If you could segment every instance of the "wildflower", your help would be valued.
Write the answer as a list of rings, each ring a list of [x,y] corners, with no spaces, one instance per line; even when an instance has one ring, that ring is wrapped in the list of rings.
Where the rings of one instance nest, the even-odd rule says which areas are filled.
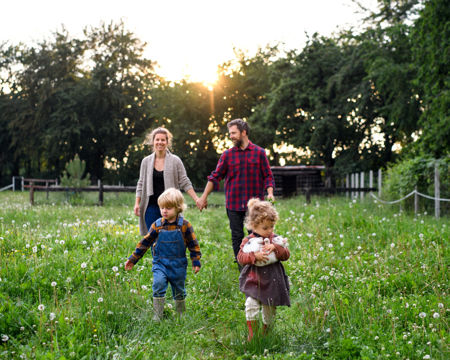
[[[34,254],[35,253],[37,252],[37,246],[34,246],[32,249]]]
[[[99,302],[97,303],[99,303],[103,302],[103,298],[101,297],[99,297],[97,301]]]
[[[56,287],[57,284],[54,280],[51,284],[52,287]]]
[[[172,309],[172,304],[168,304],[168,308],[171,309]]]
[[[424,356],[423,359],[431,359],[430,354],[429,356],[428,354]]]
[[[329,243],[331,244],[328,244],[329,249],[330,248],[333,248],[333,244]]]
[[[421,312],[420,314],[419,312],[419,317],[423,319],[424,318],[426,317],[426,313],[425,312]]]
[[[436,319],[440,317],[439,313],[436,312],[432,315],[434,316],[432,317]]]
[[[342,239],[344,236],[345,235],[341,234],[338,236]]]
[[[50,313],[49,317],[51,321],[55,319],[56,315],[56,314],[52,312],[53,313]]]
[[[82,269],[86,268],[87,265],[84,261],[81,265],[81,268],[84,268]]]
[[[392,250],[395,246],[394,242],[393,244],[392,242],[390,246]]]
[[[442,309],[444,306],[444,304],[443,303],[439,303],[438,306],[438,307]]]
[[[9,340],[9,336],[5,334],[2,334],[1,338],[3,342],[5,342]]]
[[[44,311],[45,307],[43,304],[41,304],[38,306],[38,310],[40,311]]]
[[[117,266],[113,266],[112,269],[115,273],[116,272],[118,271],[118,267]]]

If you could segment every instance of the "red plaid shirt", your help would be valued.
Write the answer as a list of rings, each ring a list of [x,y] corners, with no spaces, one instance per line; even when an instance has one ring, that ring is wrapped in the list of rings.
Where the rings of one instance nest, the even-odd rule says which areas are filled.
[[[265,189],[269,187],[274,187],[274,180],[267,156],[264,149],[250,142],[249,145],[243,150],[235,146],[225,151],[221,156],[215,170],[208,176],[208,180],[214,183],[216,189],[218,188],[220,180],[225,178],[226,209],[237,211],[246,211],[248,201],[254,197],[264,200]]]

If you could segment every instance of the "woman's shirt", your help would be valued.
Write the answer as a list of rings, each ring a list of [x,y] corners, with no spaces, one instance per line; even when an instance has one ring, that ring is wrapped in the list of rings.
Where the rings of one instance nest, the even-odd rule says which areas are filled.
[[[154,168],[153,171],[153,189],[154,193],[149,198],[149,205],[158,205],[157,201],[159,196],[164,192],[164,171],[159,171]]]

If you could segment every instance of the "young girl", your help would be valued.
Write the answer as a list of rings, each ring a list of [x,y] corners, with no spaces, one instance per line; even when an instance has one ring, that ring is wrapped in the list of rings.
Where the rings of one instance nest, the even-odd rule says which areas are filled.
[[[276,307],[281,305],[290,306],[289,283],[283,266],[280,261],[286,261],[290,256],[289,250],[282,246],[273,243],[273,238],[277,236],[273,232],[275,224],[278,219],[278,214],[270,202],[264,201],[257,199],[251,199],[248,203],[248,212],[245,223],[247,228],[251,229],[252,233],[243,240],[237,258],[238,262],[244,266],[239,277],[240,289],[247,297],[245,304],[245,310],[248,329],[248,342],[253,338],[253,332],[256,325],[260,310],[262,307],[262,317],[265,333],[267,329],[274,321],[276,312]],[[261,251],[246,253],[243,250],[244,245],[253,237],[269,238],[270,243],[264,245]],[[267,255],[273,251],[279,261],[265,266],[256,266],[255,261],[267,261]]]

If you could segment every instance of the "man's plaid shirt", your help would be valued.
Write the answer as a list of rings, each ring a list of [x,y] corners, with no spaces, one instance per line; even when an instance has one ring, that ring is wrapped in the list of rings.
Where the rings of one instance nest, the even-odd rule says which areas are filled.
[[[225,151],[221,156],[215,170],[208,176],[208,180],[214,183],[216,189],[218,188],[220,180],[225,178],[226,209],[237,211],[246,211],[248,201],[255,197],[263,200],[265,190],[269,187],[274,187],[274,178],[264,149],[250,142],[249,145],[243,150],[235,146]]]
[[[160,227],[156,226],[156,222],[152,223],[150,230],[138,244],[133,254],[128,258],[134,265],[141,259],[149,248],[156,245],[157,240],[160,230],[164,229],[169,231],[177,229],[178,216],[175,221],[170,223],[166,220],[162,219]],[[186,246],[190,252],[190,256],[193,266],[201,266],[200,260],[201,256],[200,247],[192,226],[186,219],[183,219],[183,224],[181,228],[182,235]]]

